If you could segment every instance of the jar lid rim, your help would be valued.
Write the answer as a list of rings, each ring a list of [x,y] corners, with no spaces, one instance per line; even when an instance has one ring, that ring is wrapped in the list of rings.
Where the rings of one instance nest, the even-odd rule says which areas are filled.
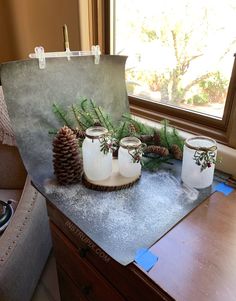
[[[185,140],[185,141],[184,145],[191,149],[199,151],[215,151],[217,149],[217,145],[215,140],[209,137],[203,136],[193,136],[195,137],[191,137]],[[212,143],[212,146],[206,147],[195,146],[192,144],[191,143],[192,140],[206,140]]]
[[[125,137],[121,139],[119,143],[121,147],[125,148],[126,149],[135,149],[141,146],[142,142],[141,144],[141,141],[136,137],[129,136],[131,137]],[[132,143],[127,143],[127,142],[131,142]]]
[[[108,134],[108,130],[104,127],[100,126],[95,126],[88,128],[85,133],[85,136],[91,139],[98,139]]]

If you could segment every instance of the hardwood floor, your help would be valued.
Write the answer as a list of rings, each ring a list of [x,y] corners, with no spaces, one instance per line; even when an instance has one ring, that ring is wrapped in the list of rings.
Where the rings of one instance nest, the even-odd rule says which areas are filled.
[[[60,301],[60,297],[58,283],[56,268],[56,264],[55,259],[52,254],[51,254],[46,265],[37,287],[31,301]]]

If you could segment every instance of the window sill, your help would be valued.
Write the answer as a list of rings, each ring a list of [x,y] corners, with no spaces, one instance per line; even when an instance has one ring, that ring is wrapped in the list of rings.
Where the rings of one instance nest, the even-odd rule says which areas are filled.
[[[216,164],[216,168],[221,171],[230,174],[234,176],[236,176],[236,149],[231,148],[225,145],[218,143],[217,142],[218,150],[218,157],[222,158],[222,162]],[[157,122],[151,121],[147,119],[135,116],[135,118],[139,120],[148,125],[155,127],[159,130],[161,128],[161,124]],[[179,133],[182,138],[186,139],[191,137],[195,135],[186,132],[182,130],[178,130]]]

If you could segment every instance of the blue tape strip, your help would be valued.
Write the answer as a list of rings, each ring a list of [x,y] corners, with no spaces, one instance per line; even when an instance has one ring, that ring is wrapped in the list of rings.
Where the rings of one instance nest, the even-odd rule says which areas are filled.
[[[222,192],[223,194],[227,196],[234,190],[233,188],[229,186],[224,183],[219,183],[221,184],[216,185],[214,189],[216,191]]]
[[[137,250],[135,258],[135,262],[140,266],[146,271],[148,272],[155,264],[158,260],[158,257],[151,252],[147,250],[149,249],[142,248],[142,249]]]

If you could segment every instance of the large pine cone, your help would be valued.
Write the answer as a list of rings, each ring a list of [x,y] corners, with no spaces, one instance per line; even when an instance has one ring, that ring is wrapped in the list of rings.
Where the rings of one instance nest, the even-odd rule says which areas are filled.
[[[65,185],[75,183],[80,181],[83,173],[83,167],[82,160],[79,153],[78,142],[74,133],[71,129],[64,125],[59,131],[53,141],[53,158],[54,172],[56,176],[59,183]]]

